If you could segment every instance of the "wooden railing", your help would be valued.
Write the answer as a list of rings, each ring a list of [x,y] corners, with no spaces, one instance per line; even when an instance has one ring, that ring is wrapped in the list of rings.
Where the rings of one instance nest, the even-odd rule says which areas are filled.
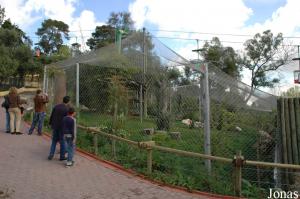
[[[133,146],[138,147],[147,151],[147,170],[148,174],[152,174],[152,151],[157,150],[163,152],[172,153],[181,156],[198,158],[202,159],[206,159],[214,161],[222,162],[226,164],[232,164],[234,169],[233,168],[234,174],[234,185],[235,195],[240,197],[242,189],[242,167],[246,165],[260,167],[278,168],[285,169],[289,169],[300,170],[300,165],[288,164],[284,164],[268,162],[255,161],[245,160],[239,151],[232,159],[221,157],[192,152],[186,151],[155,145],[155,141],[138,142],[107,133],[97,129],[83,126],[78,124],[78,128],[86,131],[94,135],[94,146],[95,154],[98,154],[98,135],[104,136],[112,140],[112,151],[114,154],[116,150],[115,147],[115,141],[121,141]]]

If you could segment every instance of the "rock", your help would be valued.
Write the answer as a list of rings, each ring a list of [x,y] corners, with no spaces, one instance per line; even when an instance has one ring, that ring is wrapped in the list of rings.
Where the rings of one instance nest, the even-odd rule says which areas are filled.
[[[143,129],[145,130],[143,131],[145,135],[153,135],[154,133],[154,129],[152,128],[145,128],[147,129]]]
[[[89,111],[90,109],[87,107],[83,105],[81,105],[81,110],[85,111]]]
[[[190,126],[192,124],[192,120],[190,119],[185,119],[181,121],[183,124]]]
[[[172,139],[179,140],[181,139],[181,133],[179,132],[170,132],[170,136]]]
[[[167,134],[167,131],[159,130],[157,130],[156,129],[155,134]]]
[[[201,122],[197,121],[194,123],[194,127],[199,128],[203,128],[204,126],[205,125]]]
[[[239,127],[237,126],[236,126],[235,129],[240,132],[243,130]]]

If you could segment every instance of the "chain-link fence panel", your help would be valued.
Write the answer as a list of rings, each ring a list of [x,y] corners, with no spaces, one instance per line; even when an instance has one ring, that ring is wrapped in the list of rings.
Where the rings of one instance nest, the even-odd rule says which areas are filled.
[[[147,33],[139,32],[133,32],[119,43],[101,48],[51,65],[60,71],[60,78],[54,75],[48,75],[48,92],[53,100],[62,96],[62,88],[65,88],[65,94],[69,95],[74,106],[79,102],[78,113],[78,123],[84,126],[93,128],[134,141],[155,141],[156,145],[194,152],[204,153],[204,117],[205,111],[203,107],[203,75],[197,66],[200,63],[188,61]],[[276,97],[246,85],[241,82],[236,78],[229,76],[211,63],[207,63],[208,67],[210,110],[211,154],[232,159],[237,151],[241,151],[245,159],[274,162],[276,139]],[[153,157],[153,177],[169,183],[221,194],[233,194],[233,185],[220,182],[232,182],[232,165],[227,165],[217,162],[212,162],[212,173],[205,172],[204,160],[189,158],[157,152]],[[109,139],[100,137],[96,144],[99,148],[98,154],[107,159],[114,161],[132,169],[145,173],[146,169],[145,160],[145,154],[123,143],[114,143]],[[273,182],[275,177],[265,174],[257,168],[245,168],[244,183],[253,186],[248,195],[255,194],[257,189],[267,187],[258,182],[266,181]],[[94,138],[85,132],[79,131],[78,142],[79,147],[95,153]]]

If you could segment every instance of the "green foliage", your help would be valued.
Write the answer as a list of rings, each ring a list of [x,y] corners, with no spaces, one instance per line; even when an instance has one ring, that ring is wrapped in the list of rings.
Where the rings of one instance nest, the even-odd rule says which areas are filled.
[[[22,78],[27,74],[30,74],[32,69],[31,64],[33,63],[32,52],[30,48],[31,43],[26,34],[15,25],[13,25],[9,20],[5,20],[0,29],[0,50],[1,54],[0,61],[0,80],[4,79],[11,76],[18,76]]]
[[[207,61],[210,65],[213,65],[219,68],[224,72],[233,77],[234,77],[238,78],[240,75],[240,71],[238,65],[238,57],[235,51],[232,47],[223,47],[219,39],[220,38],[214,37],[210,42],[206,42],[203,47],[201,53],[201,54],[206,62]]]
[[[113,43],[116,39],[116,29],[128,30],[132,30],[134,22],[131,18],[130,13],[126,12],[122,12],[116,13],[112,12],[109,17],[107,25],[97,26],[96,25],[95,32],[92,33],[92,37],[88,39],[86,44],[90,47],[91,50],[96,49],[98,49]]]
[[[115,30],[112,26],[108,25],[104,25],[100,26],[96,26],[95,32],[92,33],[92,37],[88,39],[86,44],[90,47],[91,50],[100,48],[108,45],[114,42],[115,36]]]
[[[0,25],[2,25],[4,21],[5,15],[5,8],[0,5]]]
[[[288,56],[287,52],[284,52],[282,46],[283,39],[282,32],[275,36],[273,34],[270,30],[266,30],[261,34],[257,33],[254,38],[246,41],[244,45],[245,45],[245,52],[246,52],[243,56],[241,61],[243,66],[247,69],[249,69],[251,73],[251,87],[255,88],[262,87],[272,87],[274,84],[279,82],[279,79],[273,78],[268,78],[265,73],[269,71],[274,71],[287,62]]]
[[[282,93],[281,96],[286,97],[300,97],[300,88],[297,86],[293,87],[292,87],[287,90],[287,91]]]
[[[40,28],[37,29],[36,35],[40,37],[40,39],[37,45],[40,46],[45,54],[49,55],[52,53],[58,52],[60,48],[63,44],[63,39],[69,39],[69,26],[66,24],[64,22],[50,19],[46,19],[48,20],[44,20]]]
[[[118,28],[124,30],[131,30],[133,28],[134,22],[131,18],[131,14],[128,12],[117,12],[119,13],[112,12],[110,15],[110,16],[107,23],[111,26],[115,28]]]

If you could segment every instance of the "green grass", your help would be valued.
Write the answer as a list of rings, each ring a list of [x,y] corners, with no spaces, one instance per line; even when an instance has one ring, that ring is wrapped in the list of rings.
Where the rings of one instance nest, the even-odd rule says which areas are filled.
[[[204,164],[204,160],[194,158],[184,157],[173,154],[154,151],[153,156],[153,172],[149,177],[169,184],[182,186],[188,189],[196,189],[202,191],[206,191],[220,194],[233,195],[232,174],[232,165],[217,162],[213,162],[212,175],[208,177]],[[143,134],[143,129],[148,128],[156,128],[155,120],[151,118],[144,119],[141,124],[139,117],[128,117],[117,124],[118,129],[112,132],[112,121],[113,119],[111,115],[104,115],[93,112],[80,112],[78,115],[78,123],[91,127],[99,127],[104,131],[108,133],[113,133],[131,140],[138,141],[153,140],[159,145],[189,151],[203,153],[203,144],[204,140],[203,129],[195,128],[190,128],[179,121],[173,121],[170,132],[175,131],[181,132],[181,140],[172,139],[168,134],[158,133],[151,136],[147,136]],[[233,158],[237,150],[242,150],[244,156],[248,159],[256,153],[254,146],[257,136],[257,132],[252,128],[243,127],[243,132],[227,131],[219,131],[212,128],[211,136],[212,148],[212,154],[223,157]],[[116,142],[116,157],[113,156],[111,148],[111,140],[103,136],[99,136],[98,141],[98,151],[101,158],[118,163],[126,168],[132,169],[140,173],[147,175],[147,155],[145,151],[122,142]],[[78,130],[77,147],[81,148],[89,152],[94,153],[95,149],[92,135],[84,131]],[[253,184],[249,195],[257,195],[258,189]],[[25,115],[26,120],[31,118]],[[45,123],[48,123],[47,117]]]

